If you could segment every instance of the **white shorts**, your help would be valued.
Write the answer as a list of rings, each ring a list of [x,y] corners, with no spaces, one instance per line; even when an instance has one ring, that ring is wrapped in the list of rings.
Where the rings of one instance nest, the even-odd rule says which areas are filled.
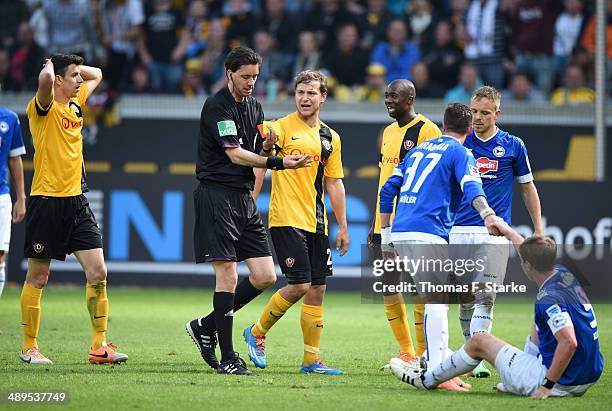
[[[0,197],[0,251],[9,252],[9,247],[11,235],[12,209],[12,202],[10,194],[2,194]]]
[[[489,235],[485,227],[472,227],[454,226],[451,230],[449,237],[451,246],[449,251],[453,259],[470,259],[475,261],[481,258],[485,263],[485,270],[474,272],[469,280],[474,282],[503,284],[506,272],[510,249],[510,241],[503,237],[498,237]]]
[[[495,360],[495,367],[501,377],[501,380],[505,390],[516,395],[525,396],[531,396],[543,382],[547,369],[542,363],[541,356],[529,354],[507,343],[499,352]],[[557,384],[552,388],[551,396],[581,396],[593,383],[580,385],[568,386]]]

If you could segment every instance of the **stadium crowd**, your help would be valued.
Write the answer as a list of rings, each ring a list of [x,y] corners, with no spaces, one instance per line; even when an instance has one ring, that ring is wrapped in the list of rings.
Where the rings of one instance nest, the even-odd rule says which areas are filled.
[[[55,52],[80,54],[89,63],[104,68],[103,99],[111,105],[121,93],[147,94],[160,93],[208,96],[227,84],[222,61],[231,47],[242,44],[253,48],[264,58],[255,96],[272,101],[286,98],[292,91],[292,78],[304,69],[321,70],[330,76],[330,97],[342,101],[381,101],[387,82],[400,78],[412,79],[419,97],[468,102],[473,91],[484,83],[505,90],[504,99],[523,102],[548,102],[557,105],[593,104],[595,33],[594,0],[224,0],[0,0],[0,91],[35,91],[39,71],[45,56]],[[612,0],[607,0],[607,48],[608,79],[612,70]]]

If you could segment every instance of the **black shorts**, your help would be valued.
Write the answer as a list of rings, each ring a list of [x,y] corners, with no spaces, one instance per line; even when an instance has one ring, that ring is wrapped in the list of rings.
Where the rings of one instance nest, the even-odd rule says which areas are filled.
[[[196,263],[219,261],[241,261],[251,258],[271,256],[271,252],[267,234],[260,215],[250,192],[229,190],[219,187],[200,184],[194,192],[195,219],[194,234],[194,246]]]
[[[24,249],[24,255],[29,258],[65,260],[66,256],[76,251],[94,249],[103,247],[101,231],[89,206],[88,199],[83,195],[68,197],[31,196],[28,200],[26,214],[26,229]]]
[[[289,284],[299,284],[310,283],[313,285],[323,285],[327,276],[332,276],[332,266],[331,251],[328,236],[324,234],[318,234],[291,227],[271,227],[270,232],[280,267]]]

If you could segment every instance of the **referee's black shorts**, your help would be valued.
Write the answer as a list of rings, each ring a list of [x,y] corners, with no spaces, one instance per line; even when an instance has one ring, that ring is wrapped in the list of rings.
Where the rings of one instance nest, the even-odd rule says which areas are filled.
[[[76,251],[94,249],[103,247],[101,231],[89,206],[88,200],[83,194],[78,196],[64,197],[32,196],[28,199],[26,213],[26,229],[24,249],[24,255],[29,258],[65,260],[65,256]]]
[[[215,186],[207,185],[201,183],[194,192],[195,219],[194,234],[194,246],[196,263],[219,261],[241,261],[251,258],[271,256],[271,252],[266,231],[255,203],[249,191],[242,191],[230,190]]]
[[[286,277],[289,284],[301,284],[310,283],[314,285],[325,285],[326,277],[332,275],[333,269],[328,235],[315,233],[292,227],[270,227],[270,233],[281,270]]]

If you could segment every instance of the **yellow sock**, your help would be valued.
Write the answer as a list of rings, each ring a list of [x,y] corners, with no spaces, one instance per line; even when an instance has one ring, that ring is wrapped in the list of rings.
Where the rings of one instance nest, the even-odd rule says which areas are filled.
[[[252,327],[251,332],[254,336],[265,335],[269,330],[287,311],[293,304],[282,297],[278,290],[270,299],[257,323]]]
[[[20,300],[23,331],[23,353],[27,352],[30,348],[38,348],[36,339],[38,334],[40,322],[40,314],[41,308],[40,304],[42,292],[42,289],[36,288],[24,281]]]
[[[109,308],[109,304],[107,296],[106,281],[101,281],[94,284],[87,283],[86,288],[86,302],[90,317],[92,326],[92,343],[91,348],[95,350],[103,346],[106,342],[106,336]]]
[[[416,351],[417,355],[422,356],[426,349],[426,341],[424,329],[424,318],[425,304],[414,304],[414,320],[417,345]]]
[[[392,304],[384,304],[386,315],[394,335],[399,345],[400,352],[407,353],[412,356],[414,356],[415,352],[412,339],[409,330],[405,306],[403,303],[396,303]]]
[[[302,304],[301,319],[301,326],[303,334],[304,346],[304,351],[303,366],[310,366],[318,357],[320,346],[320,342],[323,329],[323,307],[321,306]]]

